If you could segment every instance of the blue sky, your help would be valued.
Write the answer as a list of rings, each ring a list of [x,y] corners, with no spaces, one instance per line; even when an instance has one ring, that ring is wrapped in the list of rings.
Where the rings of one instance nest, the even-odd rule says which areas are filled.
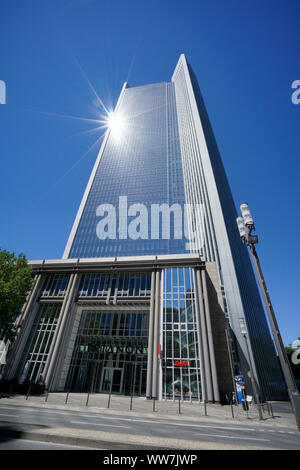
[[[0,246],[10,251],[24,252],[29,259],[57,258],[61,256],[99,147],[94,147],[86,156],[82,157],[99,136],[97,132],[82,134],[96,126],[93,122],[56,116],[62,114],[94,119],[98,114],[95,98],[84,77],[83,70],[106,105],[111,106],[115,104],[124,81],[128,80],[132,86],[163,81],[169,81],[180,54],[184,52],[197,75],[231,186],[236,205],[247,200],[254,215],[259,236],[258,250],[285,344],[290,343],[300,335],[299,302],[299,272],[300,258],[297,240],[299,229],[299,143],[300,105],[293,105],[291,83],[300,78],[299,46],[300,4],[299,0],[242,0],[131,1],[97,0],[11,0],[2,3],[0,18],[0,78],[7,86],[7,105],[0,105],[0,149],[1,161],[0,208],[1,212]]]

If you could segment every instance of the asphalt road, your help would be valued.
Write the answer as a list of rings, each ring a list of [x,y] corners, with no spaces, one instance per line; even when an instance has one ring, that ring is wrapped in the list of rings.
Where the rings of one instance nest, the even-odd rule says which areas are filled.
[[[242,423],[226,423],[214,424],[200,419],[196,422],[185,420],[183,416],[181,418],[151,417],[124,416],[122,413],[113,415],[88,412],[53,410],[30,407],[12,406],[0,406],[0,428],[8,424],[28,424],[49,427],[66,427],[82,429],[97,430],[107,432],[167,438],[172,438],[206,442],[224,443],[241,445],[265,447],[277,449],[300,449],[300,433],[295,429],[272,427],[264,426],[263,423],[258,425],[246,425]],[[0,448],[4,449],[5,442]]]
[[[67,445],[45,442],[40,442],[28,440],[20,439],[8,439],[0,436],[0,451],[3,450],[88,450],[88,448],[71,445]]]

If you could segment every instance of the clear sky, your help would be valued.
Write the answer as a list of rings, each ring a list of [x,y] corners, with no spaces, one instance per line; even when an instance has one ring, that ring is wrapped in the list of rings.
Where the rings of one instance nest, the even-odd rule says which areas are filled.
[[[300,0],[150,0],[11,0],[0,4],[0,79],[6,83],[6,105],[0,105],[0,152],[1,158],[0,211],[0,247],[17,253],[24,252],[29,259],[60,258],[100,145],[84,155],[100,135],[99,130],[85,133],[98,125],[93,121],[65,118],[61,114],[96,120],[99,112],[94,94],[88,84],[85,74],[105,104],[113,107],[126,80],[133,86],[170,80],[180,54],[185,53],[198,78],[236,203],[248,202],[254,216],[259,237],[258,250],[285,344],[290,343],[300,335],[299,294],[300,289],[299,274],[300,257],[298,248],[300,175],[299,151],[300,135],[300,106],[292,103],[292,81],[300,79],[299,43],[300,21]]]

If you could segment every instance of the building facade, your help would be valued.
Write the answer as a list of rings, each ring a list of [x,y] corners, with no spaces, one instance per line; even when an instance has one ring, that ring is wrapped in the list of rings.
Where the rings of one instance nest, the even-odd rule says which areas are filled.
[[[224,395],[234,391],[234,374],[243,374],[250,394],[249,365],[251,361],[262,397],[273,399],[285,397],[282,378],[248,254],[240,239],[236,225],[236,211],[230,189],[196,78],[184,55],[181,55],[171,81],[131,88],[125,83],[103,141],[61,260],[31,261],[36,281],[19,318],[20,332],[9,357],[6,372],[7,377],[37,381],[41,376],[50,390],[107,392],[143,395],[148,398],[220,401]],[[241,331],[241,321],[246,323],[250,348],[250,358]]]

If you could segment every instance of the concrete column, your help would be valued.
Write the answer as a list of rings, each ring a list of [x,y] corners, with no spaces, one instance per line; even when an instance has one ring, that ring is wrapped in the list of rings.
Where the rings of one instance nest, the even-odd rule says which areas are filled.
[[[8,363],[6,366],[5,375],[8,379],[14,378],[18,368],[22,360],[22,356],[28,340],[31,331],[33,326],[38,307],[37,299],[40,292],[41,286],[44,280],[44,276],[41,274],[39,274],[34,285],[31,293],[29,296],[25,309],[23,313],[23,318],[22,322],[23,324],[15,342],[12,349],[9,354]]]
[[[43,375],[44,379],[46,378],[50,363],[53,356],[53,352],[57,338],[62,320],[62,316],[68,297],[71,285],[73,281],[74,274],[71,274],[69,278],[68,284],[65,293],[62,303],[61,309],[58,320],[53,337],[51,343],[48,355],[48,359],[46,363],[43,371]]]
[[[158,398],[158,346],[159,342],[160,320],[160,288],[161,272],[157,270],[156,274],[155,301],[155,310],[154,325],[153,348],[153,365],[152,394],[152,398]]]
[[[62,370],[66,357],[67,348],[69,344],[72,332],[72,328],[75,320],[76,312],[76,306],[73,301],[75,292],[77,292],[80,281],[81,274],[77,274],[77,279],[74,279],[74,284],[72,288],[73,294],[69,294],[72,296],[68,310],[66,313],[66,321],[63,328],[61,337],[59,350],[57,356],[57,360],[55,363],[52,375],[51,384],[51,389],[56,390],[59,385],[60,377]]]
[[[116,305],[117,303],[118,288],[119,286],[120,274],[118,274],[116,283],[114,295],[113,300],[113,304]]]
[[[107,294],[106,300],[106,304],[108,305],[110,301],[111,291],[112,282],[113,276],[114,275],[113,270],[110,274],[109,284]]]
[[[210,310],[208,298],[207,286],[206,277],[206,271],[202,270],[201,274],[204,298],[205,312],[207,331],[209,349],[212,377],[214,400],[218,402],[220,401],[219,387],[218,384],[216,364],[213,340],[211,323]]]
[[[60,343],[67,317],[68,312],[73,295],[77,277],[77,273],[75,274],[71,274],[65,296],[62,306],[59,318],[59,322],[56,328],[52,341],[47,363],[45,367],[44,378],[49,390],[55,364],[58,358],[58,352],[60,348]]]
[[[20,314],[15,323],[15,326],[18,327],[21,325],[25,318],[25,313],[28,306],[31,301],[34,292],[34,288],[37,282],[39,275],[35,275],[34,280],[33,286],[28,294],[25,302],[23,306]]]
[[[201,329],[201,335],[203,350],[203,355],[205,374],[205,378],[207,397],[207,401],[214,401],[213,392],[212,377],[211,372],[210,359],[207,332],[206,320],[204,308],[202,286],[200,271],[197,268],[196,273],[197,289],[199,300],[200,325]]]
[[[197,270],[195,269],[194,269],[195,281],[195,305],[197,321],[198,348],[199,353],[200,367],[201,387],[203,400],[206,401],[208,400],[207,396],[207,392],[205,372],[204,354],[203,350],[202,337],[201,327],[200,310],[199,304],[200,304],[198,285],[196,278],[197,274]]]
[[[151,282],[151,296],[150,301],[149,324],[149,328],[148,347],[147,370],[146,394],[146,398],[152,398],[152,380],[153,358],[153,340],[154,326],[155,304],[155,293],[156,275],[155,271],[152,271]]]

